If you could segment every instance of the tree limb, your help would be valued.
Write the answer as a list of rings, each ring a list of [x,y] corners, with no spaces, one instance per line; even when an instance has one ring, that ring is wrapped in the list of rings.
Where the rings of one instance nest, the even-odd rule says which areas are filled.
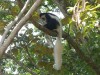
[[[68,43],[72,45],[72,46],[76,51],[79,57],[84,61],[91,67],[92,67],[92,68],[97,74],[98,75],[100,74],[100,68],[91,60],[92,59],[88,57],[81,51],[84,51],[80,49],[78,43],[77,45],[76,41],[74,41],[72,37],[67,33],[64,33],[63,31],[63,36],[61,36],[65,39],[67,39]],[[57,33],[49,30],[41,25],[40,25],[35,21],[34,20],[32,17],[31,20],[34,25],[35,26],[39,29],[46,33],[47,34],[53,36],[57,36]]]
[[[63,0],[52,0],[56,5],[57,3],[57,5],[65,17],[69,14],[67,14],[66,4],[65,6],[66,2]]]
[[[0,59],[5,52],[7,48],[14,38],[14,37],[22,27],[29,19],[33,13],[35,10],[36,12],[36,10],[42,2],[42,0],[36,0],[36,1],[29,10],[26,14],[19,22],[13,30],[7,39],[4,43],[0,48]]]
[[[6,38],[7,34],[14,24],[15,26],[17,22],[22,18],[23,14],[26,10],[27,7],[30,2],[30,0],[27,0],[24,6],[18,15],[14,20],[15,21],[10,22],[5,29],[5,32],[4,32],[0,41],[0,48],[4,42],[5,38]]]

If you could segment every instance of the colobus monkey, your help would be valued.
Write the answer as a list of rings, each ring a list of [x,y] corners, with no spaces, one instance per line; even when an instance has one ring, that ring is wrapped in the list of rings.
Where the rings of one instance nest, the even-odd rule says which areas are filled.
[[[59,19],[56,15],[49,13],[42,13],[41,12],[40,17],[44,26],[45,27],[49,29],[50,30],[56,30],[58,34],[56,40],[56,42],[54,48],[54,60],[55,62],[53,66],[54,69],[59,70],[61,69],[62,61],[62,46],[61,42],[62,34],[62,25]]]

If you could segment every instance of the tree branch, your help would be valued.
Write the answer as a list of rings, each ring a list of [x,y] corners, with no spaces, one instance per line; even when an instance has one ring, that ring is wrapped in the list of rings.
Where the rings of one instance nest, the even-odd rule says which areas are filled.
[[[18,15],[14,20],[14,21],[9,23],[5,29],[5,32],[4,32],[0,41],[0,48],[4,42],[5,38],[6,38],[7,34],[14,24],[15,26],[17,22],[21,19],[23,15],[26,10],[27,7],[30,2],[30,0],[27,0],[24,6]]]
[[[98,75],[100,74],[100,68],[91,60],[92,59],[86,56],[85,55],[82,51],[84,51],[80,49],[79,46],[73,39],[70,35],[67,34],[69,33],[64,33],[64,31],[62,37],[65,39],[67,39],[68,43],[72,45],[72,46],[76,51],[79,57],[84,61],[90,66],[92,67],[92,68],[97,74]],[[57,33],[49,30],[41,25],[40,25],[35,21],[34,20],[32,17],[31,20],[35,27],[36,27],[44,32],[49,35],[53,36],[57,36]]]
[[[19,22],[13,30],[7,39],[4,43],[0,48],[0,59],[2,56],[5,52],[5,51],[11,42],[14,38],[14,37],[22,27],[29,19],[33,13],[39,6],[42,2],[42,0],[36,0],[36,1],[29,10],[26,14]]]
[[[66,6],[65,3],[67,3],[63,0],[52,0],[56,5],[57,3],[57,5],[65,17],[68,15],[67,12]]]

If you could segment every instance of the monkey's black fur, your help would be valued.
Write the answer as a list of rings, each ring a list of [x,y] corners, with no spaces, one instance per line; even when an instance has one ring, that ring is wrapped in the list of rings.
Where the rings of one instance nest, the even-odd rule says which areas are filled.
[[[52,16],[50,15],[57,17],[56,15],[49,13],[42,13],[41,12],[40,17],[43,16],[45,16],[47,24],[43,25],[50,30],[58,29],[56,28],[61,25],[59,23],[55,18],[50,17]]]
[[[49,13],[42,13],[41,12],[40,17],[44,26],[45,27],[49,29],[49,30],[53,30],[57,31],[58,35],[57,34],[56,41],[54,47],[54,63],[53,68],[56,70],[60,70],[62,65],[62,54],[63,48],[61,43],[62,33],[62,25],[59,19],[56,15]],[[53,43],[52,40],[51,42]]]

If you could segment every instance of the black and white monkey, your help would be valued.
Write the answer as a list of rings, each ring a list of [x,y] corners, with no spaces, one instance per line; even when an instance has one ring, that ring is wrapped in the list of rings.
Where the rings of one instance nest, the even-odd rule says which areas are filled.
[[[54,58],[55,64],[54,62],[53,68],[57,70],[60,70],[62,65],[62,46],[61,42],[62,34],[62,25],[59,19],[56,15],[49,13],[42,13],[41,12],[40,17],[44,26],[45,27],[50,30],[56,30],[58,34],[56,40],[54,47]]]

